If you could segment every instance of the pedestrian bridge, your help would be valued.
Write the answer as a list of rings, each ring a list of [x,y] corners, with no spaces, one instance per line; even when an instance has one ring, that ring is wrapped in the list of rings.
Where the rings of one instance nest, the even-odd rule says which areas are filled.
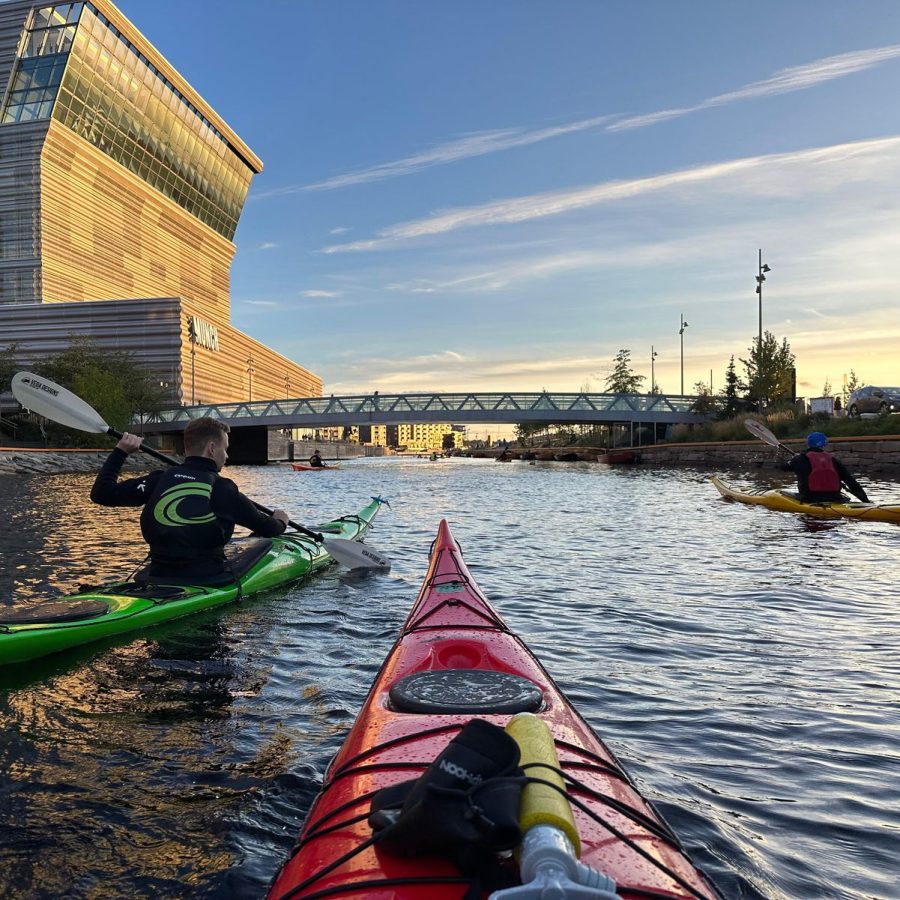
[[[387,395],[374,394],[257,401],[209,405],[184,406],[166,410],[134,424],[146,433],[181,432],[190,420],[204,416],[220,419],[232,428],[263,427],[270,429],[429,423],[474,424],[529,424],[562,425],[702,423],[708,416],[691,412],[695,396],[598,393],[559,393],[542,391],[538,393],[407,393]]]

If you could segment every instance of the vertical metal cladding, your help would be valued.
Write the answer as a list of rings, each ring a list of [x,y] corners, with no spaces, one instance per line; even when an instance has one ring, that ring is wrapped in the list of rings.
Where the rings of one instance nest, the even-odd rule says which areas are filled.
[[[179,401],[215,402],[282,397],[286,391],[310,396],[321,393],[322,381],[307,370],[230,326],[229,273],[235,248],[231,240],[253,175],[263,170],[261,161],[111,2],[44,3],[0,1],[0,85],[9,85],[0,108],[0,347],[16,341],[26,362],[63,349],[71,335],[90,334],[101,346],[130,351],[160,377]]]

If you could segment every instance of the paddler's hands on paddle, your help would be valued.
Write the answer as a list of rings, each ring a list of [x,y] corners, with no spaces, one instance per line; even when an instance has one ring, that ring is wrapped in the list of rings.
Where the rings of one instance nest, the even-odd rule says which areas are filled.
[[[128,455],[140,449],[142,444],[142,437],[125,432],[115,447]]]
[[[272,513],[272,517],[282,523],[286,529],[288,525],[289,521],[289,516],[284,509],[275,509]]]

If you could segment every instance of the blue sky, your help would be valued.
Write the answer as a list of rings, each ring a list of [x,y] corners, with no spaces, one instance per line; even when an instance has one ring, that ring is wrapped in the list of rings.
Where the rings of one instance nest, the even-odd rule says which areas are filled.
[[[629,347],[637,373],[649,376],[651,345],[657,350],[656,375],[663,392],[680,387],[679,316],[685,316],[684,378],[687,392],[698,379],[721,387],[728,358],[745,356],[757,330],[756,272],[758,248],[771,269],[763,294],[764,327],[789,340],[797,356],[799,392],[814,397],[828,378],[836,389],[852,367],[864,382],[900,383],[896,356],[900,278],[900,5],[896,0],[799,0],[746,4],[697,1],[625,0],[618,2],[279,0],[196,2],[120,0],[119,7],[262,158],[266,169],[255,179],[235,239],[238,248],[232,273],[232,319],[236,326],[318,373],[329,392],[425,390],[600,390],[616,350]]]

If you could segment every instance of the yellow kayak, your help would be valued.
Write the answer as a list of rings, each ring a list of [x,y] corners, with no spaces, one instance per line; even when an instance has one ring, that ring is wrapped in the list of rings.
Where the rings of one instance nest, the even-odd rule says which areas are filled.
[[[772,510],[803,514],[821,518],[838,518],[845,517],[873,521],[900,523],[900,504],[882,504],[851,501],[844,503],[818,503],[800,500],[798,493],[781,490],[739,490],[729,486],[716,475],[710,479],[724,498],[752,505],[760,505]]]

